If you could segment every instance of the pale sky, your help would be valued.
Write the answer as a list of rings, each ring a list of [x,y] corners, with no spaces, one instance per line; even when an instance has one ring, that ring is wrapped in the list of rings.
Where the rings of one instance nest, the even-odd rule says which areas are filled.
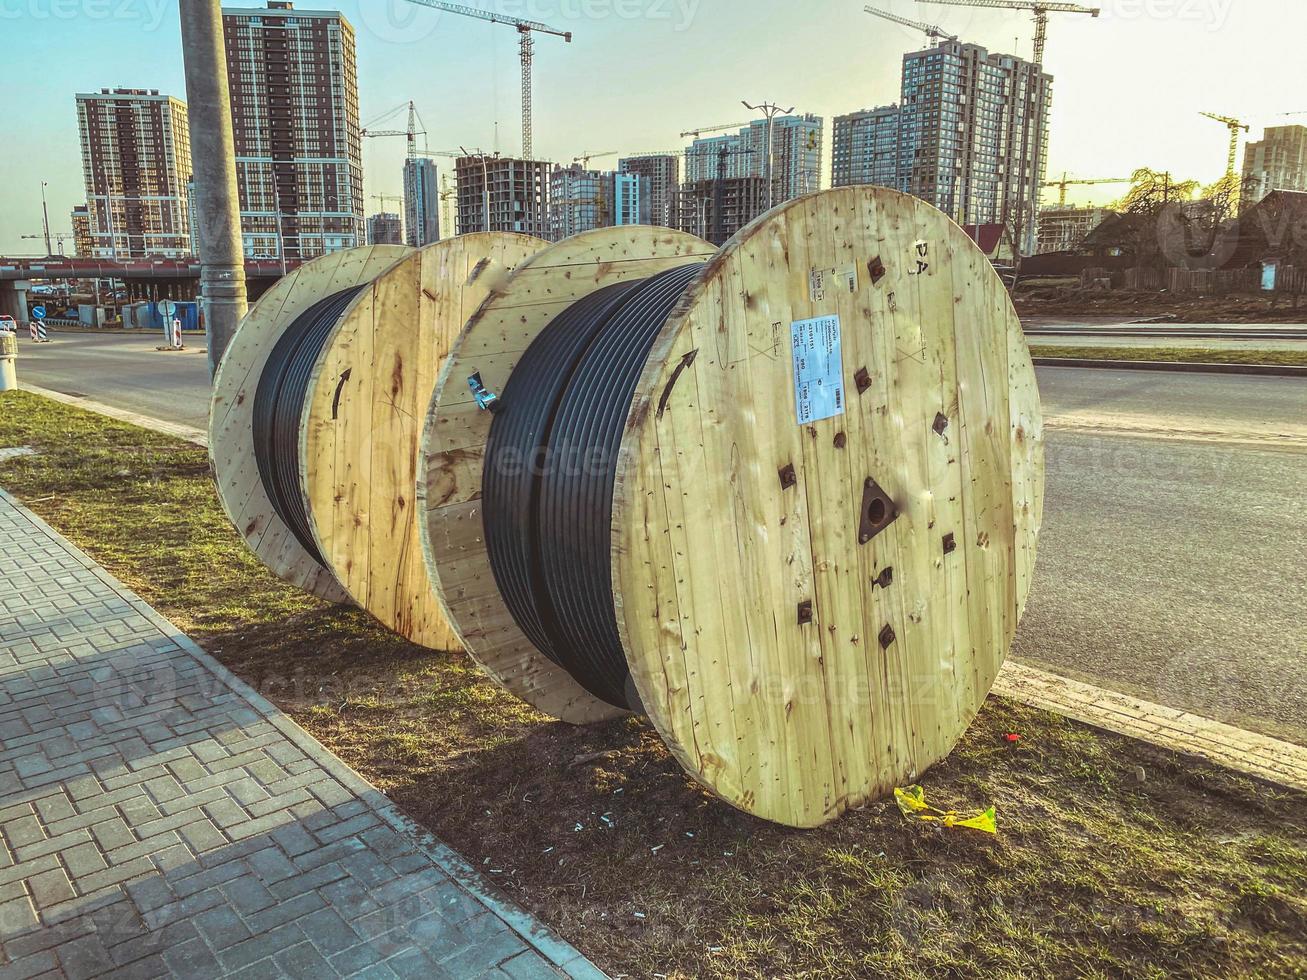
[[[827,117],[823,181],[828,183],[831,116],[898,100],[901,54],[925,46],[925,36],[863,13],[860,0],[465,0],[474,5],[574,31],[574,42],[538,34],[535,63],[535,155],[565,163],[586,151],[637,152],[680,148],[682,130],[750,119],[739,100],[770,101]],[[1049,176],[1125,177],[1142,165],[1211,183],[1224,172],[1228,135],[1224,127],[1199,115],[1204,110],[1245,119],[1258,139],[1264,125],[1307,124],[1307,3],[1302,0],[1092,0],[1102,4],[1103,16],[1052,15],[1045,64],[1054,77]],[[40,181],[47,180],[52,231],[70,231],[69,210],[84,199],[73,93],[111,87],[153,88],[185,99],[176,4],[167,0],[0,0],[2,142],[0,146],[0,255],[39,254],[43,243],[19,237],[41,232]],[[415,7],[404,0],[306,0],[300,9],[341,9],[357,30],[361,115],[364,122],[413,98],[429,130],[430,148],[482,147],[516,154],[520,140],[517,34],[512,28]],[[965,40],[1029,58],[1033,28],[1029,14],[898,0],[877,0],[882,8],[940,25]],[[399,194],[404,139],[377,139],[364,142],[365,194]],[[1071,187],[1070,203],[1104,203],[1121,194],[1123,186]],[[591,166],[613,167],[616,157],[604,157]],[[369,197],[367,213],[382,209]]]

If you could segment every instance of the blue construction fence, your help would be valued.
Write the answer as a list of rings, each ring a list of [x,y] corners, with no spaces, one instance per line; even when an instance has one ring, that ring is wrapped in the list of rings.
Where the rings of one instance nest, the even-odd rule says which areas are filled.
[[[124,308],[124,326],[142,329],[154,329],[163,330],[170,325],[170,318],[166,318],[159,312],[159,302],[142,302]],[[199,303],[175,301],[176,309],[172,317],[180,319],[184,331],[200,331]]]

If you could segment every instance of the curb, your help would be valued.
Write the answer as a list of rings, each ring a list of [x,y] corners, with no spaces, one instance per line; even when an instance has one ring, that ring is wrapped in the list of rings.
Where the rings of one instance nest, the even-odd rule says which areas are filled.
[[[1087,358],[1069,358],[1037,356],[1032,358],[1034,366],[1088,368],[1183,373],[1204,373],[1307,378],[1307,365],[1290,365],[1190,362],[1172,362],[1137,360],[1122,360]]]
[[[209,435],[203,430],[179,423],[174,423],[121,409],[80,396],[71,395],[20,381],[19,389],[24,391],[134,425],[158,433],[171,436],[207,448]]]
[[[1162,749],[1201,759],[1250,776],[1296,790],[1307,791],[1307,747],[1231,726],[1224,723],[1057,675],[1009,659],[1001,670],[991,693],[1056,713],[1107,731],[1147,742]]]
[[[49,325],[48,330],[49,334],[66,333],[80,333],[119,336],[140,337],[151,335],[162,335],[164,331],[160,328],[138,328],[104,327],[78,326],[46,320]],[[207,330],[183,330],[182,335],[187,336],[203,336],[207,335]]]
[[[464,858],[409,818],[383,793],[326,748],[296,722],[207,653],[189,637],[95,561],[2,488],[0,497],[80,562],[168,638],[193,657],[214,676],[242,698],[307,755],[360,798],[393,829],[410,837],[424,854],[561,973],[574,980],[606,980],[607,975],[542,922],[502,896]]]

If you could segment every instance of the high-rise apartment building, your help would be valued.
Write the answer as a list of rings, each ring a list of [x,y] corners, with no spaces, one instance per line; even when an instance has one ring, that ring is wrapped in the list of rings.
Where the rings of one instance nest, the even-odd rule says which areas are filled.
[[[824,120],[810,113],[796,116],[777,116],[773,122],[771,138],[772,173],[772,205],[820,190]],[[754,151],[743,158],[751,168],[747,175],[764,177],[767,154],[767,125],[765,120],[754,120],[743,134],[748,148]]]
[[[649,203],[648,180],[640,175],[615,172],[606,175],[606,182],[611,189],[610,200],[609,220],[612,225],[617,226],[651,223]]]
[[[406,243],[416,248],[438,241],[440,237],[440,203],[437,168],[434,161],[428,158],[406,158],[403,173]]]
[[[183,102],[155,90],[103,88],[99,93],[76,94],[76,102],[92,255],[104,258],[136,258],[151,255],[178,257],[191,253],[186,184],[192,173],[187,110]]]
[[[268,0],[266,8],[223,8],[223,19],[232,110],[244,249],[247,255],[304,259],[360,244],[364,237],[364,206],[354,29],[338,11],[297,10],[286,0]]]
[[[556,166],[550,175],[548,217],[548,238],[556,241],[594,228],[636,224],[649,224],[648,180],[637,174],[590,170],[575,163],[568,167]]]
[[[815,115],[805,114],[794,116],[779,116],[774,119],[771,130],[771,202],[773,206],[820,188],[823,120]],[[728,179],[755,177],[766,179],[768,153],[767,120],[754,121],[734,134],[697,138],[686,152],[686,184],[691,185],[718,179],[721,174]],[[758,206],[758,214],[767,207],[766,186]],[[745,192],[739,199],[748,202],[752,198]]]
[[[1035,250],[1038,201],[1045,170],[1052,78],[1032,63],[1011,55],[993,54],[977,45],[948,40],[933,48],[904,55],[900,107],[900,187],[942,209],[961,224],[1007,224],[1025,255]]]
[[[549,177],[548,239],[557,241],[575,234],[612,224],[608,217],[612,206],[610,185],[605,173],[585,168],[576,163],[567,167],[555,166]]]
[[[900,105],[865,110],[836,118],[832,157],[832,184],[875,183],[909,192],[935,205],[962,224],[1005,224],[1020,237],[1025,255],[1035,251],[1039,191],[1045,174],[1052,78],[1030,62],[957,41],[950,41],[903,56]]]
[[[466,156],[455,159],[457,189],[457,226],[459,234],[485,230],[517,232],[542,237],[547,237],[550,176],[550,163],[543,161],[530,161],[494,156]]]
[[[80,257],[94,257],[94,240],[92,234],[91,216],[88,205],[74,205],[70,217],[74,241],[74,255]]]
[[[675,154],[649,154],[622,158],[618,162],[618,171],[623,174],[637,175],[643,179],[645,190],[643,208],[645,216],[643,222],[672,228],[674,221],[674,195],[680,183],[680,156]]]
[[[1307,191],[1307,126],[1292,125],[1265,128],[1263,140],[1246,144],[1243,171],[1243,196],[1246,204],[1256,204],[1274,190]]]
[[[366,243],[370,245],[377,244],[404,244],[404,238],[400,215],[393,212],[379,212],[368,217],[366,224]]]
[[[901,188],[899,176],[900,111],[897,104],[859,111],[835,117],[833,124],[832,165],[832,186],[871,184],[895,188]]]

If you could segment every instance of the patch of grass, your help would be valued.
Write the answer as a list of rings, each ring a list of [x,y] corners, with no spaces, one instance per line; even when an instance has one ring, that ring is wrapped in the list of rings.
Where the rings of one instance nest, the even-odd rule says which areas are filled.
[[[358,610],[330,608],[276,581],[250,556],[220,511],[202,450],[26,394],[0,395],[0,446],[31,445],[41,454],[0,464],[0,483],[103,564],[484,872],[510,897],[548,922],[612,974],[672,977],[1071,976],[1075,977],[1307,976],[1307,798],[999,698],[991,698],[954,753],[922,779],[931,803],[945,808],[998,805],[998,837],[905,823],[891,800],[873,803],[818,831],[794,831],[749,818],[706,795],[684,774],[646,724],[627,719],[584,730],[549,721],[495,687],[465,658],[422,651],[391,635]]]
[[[1130,361],[1163,361],[1167,362],[1287,365],[1307,365],[1307,350],[1269,350],[1162,347],[1099,347],[1032,344],[1030,350],[1033,357],[1100,359]]]

